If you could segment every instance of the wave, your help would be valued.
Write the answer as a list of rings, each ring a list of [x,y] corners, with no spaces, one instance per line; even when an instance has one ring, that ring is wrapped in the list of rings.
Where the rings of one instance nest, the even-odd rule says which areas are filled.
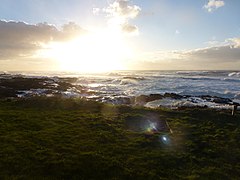
[[[202,91],[186,90],[183,91],[178,94],[183,95],[198,96],[206,96],[206,95],[214,97],[230,98],[234,98],[234,97],[236,94],[230,92],[226,93],[226,92],[221,93],[213,91],[208,90]]]
[[[136,85],[139,83],[136,79],[123,79],[122,81],[121,79],[120,85],[125,85],[129,84]]]
[[[240,79],[237,79],[227,78],[222,79],[225,81],[232,82],[240,82]]]
[[[198,76],[194,77],[179,77],[179,79],[193,80],[202,80],[205,81],[203,80],[211,81],[209,80],[213,81],[220,80],[219,78],[211,77],[207,77]]]
[[[231,72],[233,73],[229,73],[228,76],[231,77],[240,77],[240,72]]]
[[[195,97],[195,101],[193,101],[190,99],[184,99],[178,100],[167,98],[159,100],[152,101],[145,104],[144,106],[150,108],[166,107],[174,109],[176,108],[183,107],[207,107],[217,109],[232,109],[232,106],[227,104],[220,104],[213,102],[206,101],[203,99]]]
[[[145,78],[143,77],[139,77],[141,76],[137,77],[139,76],[124,76],[123,79],[127,79],[138,80],[145,80]]]
[[[185,74],[190,75],[204,74],[208,74],[209,72],[213,72],[211,71],[177,71],[176,74],[180,74],[187,75]],[[214,70],[214,72],[215,72],[215,71]]]

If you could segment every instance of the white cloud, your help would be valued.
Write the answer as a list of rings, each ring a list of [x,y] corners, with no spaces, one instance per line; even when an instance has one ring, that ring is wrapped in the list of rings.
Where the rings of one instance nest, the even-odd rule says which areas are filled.
[[[204,8],[209,12],[211,12],[219,8],[224,6],[225,4],[226,3],[222,0],[209,0],[208,3],[203,6],[203,8]]]
[[[101,11],[100,8],[93,8],[92,12],[93,12],[94,15],[99,15],[100,11]]]
[[[110,18],[109,21],[110,24],[115,26],[119,26],[125,33],[128,32],[132,34],[132,32],[138,32],[136,31],[138,30],[137,26],[133,25],[132,26],[129,22],[130,19],[135,19],[139,14],[141,10],[142,9],[138,6],[134,5],[130,5],[129,1],[127,0],[117,0],[111,4],[106,8],[103,9],[104,12],[107,13],[107,17]],[[133,33],[135,34],[137,33]]]
[[[231,43],[232,47],[236,48],[240,48],[240,38],[231,38],[227,40]]]
[[[141,9],[139,9],[141,8],[135,5],[129,5],[129,1],[127,0],[119,0],[117,1],[116,1],[109,5],[110,6],[105,9],[105,10],[109,15],[115,17],[115,16],[119,17],[120,16],[126,18],[130,18],[134,19],[139,13]]]

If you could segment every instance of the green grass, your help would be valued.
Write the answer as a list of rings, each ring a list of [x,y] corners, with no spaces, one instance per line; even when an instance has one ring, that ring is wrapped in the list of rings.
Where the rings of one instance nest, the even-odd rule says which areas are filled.
[[[151,110],[138,107],[116,106],[84,101],[76,99],[46,98],[32,98],[19,100],[0,100],[0,179],[225,179],[237,179],[240,175],[240,115],[232,116],[230,111],[218,111],[207,109],[195,109],[175,110],[163,109]],[[165,145],[160,140],[161,133],[149,134],[145,132],[129,129],[128,123],[141,121],[151,117],[166,120],[174,132],[170,134],[171,144]]]

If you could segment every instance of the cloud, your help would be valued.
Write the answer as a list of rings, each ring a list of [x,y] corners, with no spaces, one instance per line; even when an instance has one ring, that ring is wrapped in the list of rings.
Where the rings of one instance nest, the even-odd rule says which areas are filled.
[[[110,16],[118,16],[116,17],[120,16],[125,18],[129,18],[134,19],[139,13],[141,9],[138,6],[134,5],[133,6],[129,5],[129,1],[127,0],[119,0],[117,1],[116,1],[109,5],[110,6],[105,9],[105,10],[109,15]]]
[[[85,31],[75,23],[71,22],[63,26],[61,30],[57,29],[54,25],[52,25],[45,23],[41,23],[33,25],[22,22],[8,21],[0,20],[0,60],[7,60],[17,58],[29,57],[33,55],[36,51],[42,48],[44,44],[48,44],[49,42],[58,41],[66,41],[78,35],[82,34]]]
[[[128,34],[130,34],[137,35],[138,33],[138,27],[134,25],[125,24],[123,25],[122,26],[122,31]]]
[[[130,19],[135,19],[139,14],[141,10],[142,9],[138,6],[134,5],[130,5],[129,0],[117,0],[111,4],[106,8],[103,9],[103,10],[107,15],[108,18],[110,18],[109,22],[111,25],[118,26],[126,33],[128,32],[132,34],[136,34],[136,33],[138,29],[136,25],[131,25],[129,22]],[[131,33],[134,32],[136,32],[135,33]]]
[[[240,38],[232,38],[228,39],[228,40],[234,48],[240,48]]]
[[[154,69],[164,69],[187,70],[225,70],[223,69],[233,70],[240,69],[240,38],[232,38],[218,44],[219,46],[212,47],[208,47],[196,49],[179,51],[161,51],[146,53],[139,56],[140,62],[138,65],[134,63],[134,66],[139,68],[139,69],[143,68]]]
[[[184,52],[185,55],[188,56],[189,59],[201,60],[203,62],[215,63],[230,62],[240,62],[240,49],[238,48],[232,48],[232,47],[228,45],[229,46],[214,47],[210,47],[199,49],[188,51]]]
[[[93,8],[92,11],[94,15],[99,15],[99,14],[101,10],[100,8]]]
[[[219,8],[224,6],[225,4],[223,0],[209,0],[208,3],[203,6],[203,8],[204,8],[209,12],[211,12]]]
[[[86,32],[87,31],[83,29],[78,25],[74,22],[69,22],[68,24],[64,24],[62,27],[61,38],[72,38],[78,35],[80,35]]]

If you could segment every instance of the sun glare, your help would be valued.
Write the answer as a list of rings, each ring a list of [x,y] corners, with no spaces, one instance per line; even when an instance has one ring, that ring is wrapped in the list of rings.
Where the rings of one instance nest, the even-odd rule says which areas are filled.
[[[124,62],[127,58],[131,56],[131,51],[127,44],[124,40],[124,38],[121,34],[106,32],[99,33],[89,34],[83,36],[77,37],[73,40],[63,43],[56,43],[56,42],[49,44],[45,51],[40,54],[43,56],[55,59],[59,64],[60,70],[73,71],[96,72],[109,71],[116,70],[120,70],[124,69]]]

